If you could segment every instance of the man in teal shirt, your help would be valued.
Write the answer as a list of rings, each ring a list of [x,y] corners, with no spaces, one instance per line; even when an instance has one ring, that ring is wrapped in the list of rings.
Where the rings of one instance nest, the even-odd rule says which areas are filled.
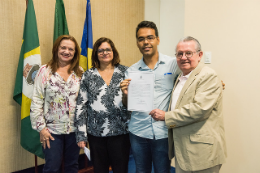
[[[158,34],[158,30],[155,24],[149,21],[143,21],[136,27],[136,33],[137,45],[140,51],[143,55],[142,59],[130,67],[126,72],[126,79],[121,84],[121,88],[123,92],[123,102],[126,106],[127,102],[128,85],[132,79],[128,79],[128,72],[133,71],[146,71],[153,72],[155,76],[154,79],[154,93],[153,108],[167,111],[174,82],[179,72],[180,72],[175,58],[164,55],[158,52],[158,47],[160,40]],[[149,114],[149,112],[142,112],[132,111],[131,118],[129,124],[130,138],[131,146],[136,164],[136,172],[150,173],[152,169],[152,165],[153,163],[155,173],[169,173],[170,169],[170,161],[168,155],[168,130],[164,121],[155,121]]]

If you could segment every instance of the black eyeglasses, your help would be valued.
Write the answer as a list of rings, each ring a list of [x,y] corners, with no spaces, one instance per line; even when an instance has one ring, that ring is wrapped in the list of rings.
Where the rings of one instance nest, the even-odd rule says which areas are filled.
[[[153,41],[156,37],[152,35],[150,35],[149,37],[148,35],[145,39],[145,37],[141,37],[137,38],[138,42],[144,42],[146,40],[149,42],[153,42]]]
[[[112,51],[112,49],[108,48],[106,49],[98,49],[97,52],[99,54],[104,54],[106,52],[108,54],[110,54]]]

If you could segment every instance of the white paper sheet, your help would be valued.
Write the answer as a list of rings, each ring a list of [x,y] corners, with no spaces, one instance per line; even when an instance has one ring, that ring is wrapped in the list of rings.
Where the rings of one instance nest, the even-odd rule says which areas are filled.
[[[90,162],[91,159],[90,154],[90,150],[86,147],[84,147],[84,152],[88,158]]]
[[[153,72],[133,71],[134,72],[129,72],[129,78],[131,79],[130,84],[128,87],[128,110],[131,111],[149,112],[154,109],[153,108],[153,104],[154,86],[154,74]]]

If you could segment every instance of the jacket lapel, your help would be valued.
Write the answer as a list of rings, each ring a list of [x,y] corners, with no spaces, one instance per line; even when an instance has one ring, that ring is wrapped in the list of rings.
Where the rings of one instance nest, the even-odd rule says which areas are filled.
[[[186,82],[183,87],[180,94],[175,107],[178,108],[179,105],[184,95],[189,87],[194,81],[195,80],[197,75],[199,74],[201,70],[204,66],[202,63],[198,63],[200,64],[194,69]]]
[[[175,89],[179,81],[179,79],[182,73],[180,73],[175,82],[173,89],[171,93],[170,101],[168,109],[168,111],[171,111],[171,107],[172,101],[173,92]]]

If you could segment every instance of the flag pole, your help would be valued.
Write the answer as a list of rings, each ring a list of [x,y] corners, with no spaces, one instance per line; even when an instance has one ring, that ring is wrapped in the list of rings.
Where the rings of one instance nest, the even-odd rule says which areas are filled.
[[[35,159],[35,173],[38,173],[38,166],[37,161],[37,157],[38,156],[34,155]]]

